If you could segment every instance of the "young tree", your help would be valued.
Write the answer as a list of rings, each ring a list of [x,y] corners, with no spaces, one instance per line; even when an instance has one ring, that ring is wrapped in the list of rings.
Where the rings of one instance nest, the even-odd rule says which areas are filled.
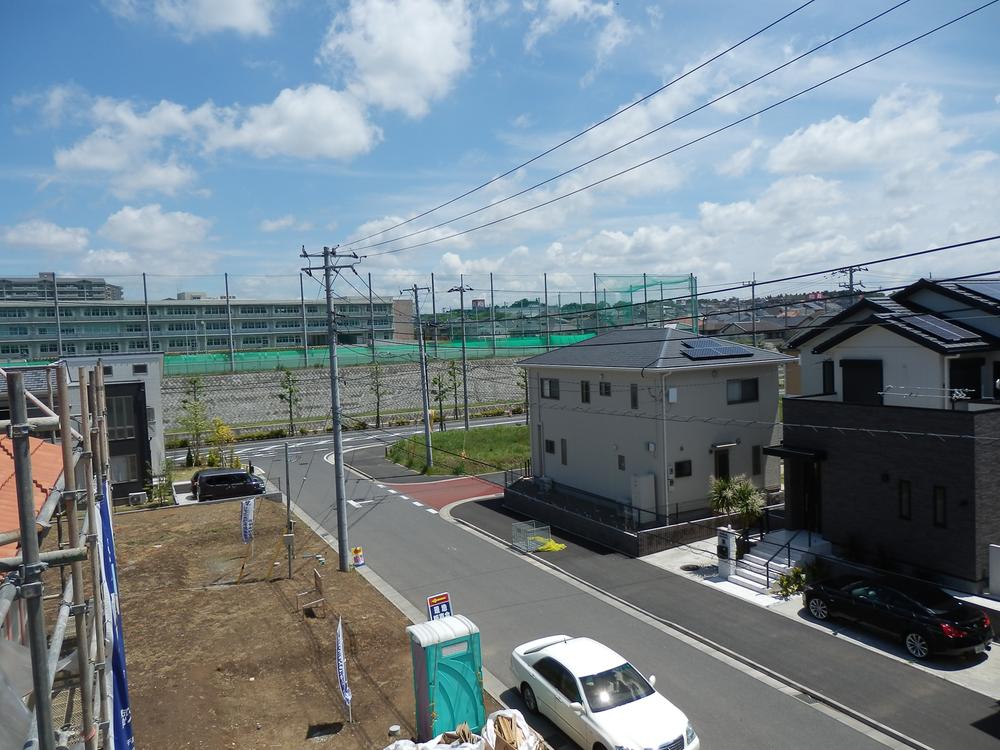
[[[231,427],[226,424],[219,418],[212,419],[212,430],[208,440],[212,446],[209,456],[209,465],[214,466],[221,466],[225,465],[227,457],[227,452],[235,442],[235,435]]]
[[[524,402],[525,424],[529,424],[529,397],[527,372],[525,369],[521,368],[518,373],[517,380],[518,384],[524,393]]]
[[[376,411],[375,418],[375,425],[376,429],[381,429],[381,404],[383,392],[386,384],[385,379],[385,371],[378,361],[375,361],[369,369],[369,391],[374,395]]]
[[[199,465],[205,436],[211,428],[211,423],[207,415],[207,406],[201,399],[201,380],[197,377],[186,379],[184,395],[181,402],[181,416],[178,421],[180,425],[188,434],[192,451],[193,463]]]
[[[448,386],[453,398],[453,405],[454,409],[453,414],[456,420],[459,418],[458,403],[459,371],[458,364],[453,360],[449,362],[446,372],[448,380]]]
[[[430,386],[432,399],[437,403],[439,418],[439,431],[445,431],[445,413],[443,405],[444,401],[449,389],[443,377],[437,374],[432,380]]]
[[[300,390],[297,379],[291,370],[281,367],[279,378],[279,391],[276,396],[286,404],[288,409],[289,429],[289,437],[294,436],[295,432],[295,418],[299,412],[299,408],[301,401]]]

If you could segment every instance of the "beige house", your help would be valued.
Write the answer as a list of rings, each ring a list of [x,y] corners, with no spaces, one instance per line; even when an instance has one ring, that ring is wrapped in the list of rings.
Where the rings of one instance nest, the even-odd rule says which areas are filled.
[[[710,477],[746,474],[761,488],[779,489],[779,461],[764,455],[763,448],[778,442],[778,369],[794,357],[668,328],[635,328],[617,330],[522,361],[529,379],[532,468],[537,480],[640,509],[640,528],[650,528],[701,514],[706,508]]]

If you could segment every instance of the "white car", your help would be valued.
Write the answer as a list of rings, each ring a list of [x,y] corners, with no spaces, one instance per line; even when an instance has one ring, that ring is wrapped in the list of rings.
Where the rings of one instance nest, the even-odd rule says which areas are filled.
[[[682,712],[654,689],[655,677],[645,678],[624,658],[609,648],[589,638],[558,635],[532,641],[516,647],[512,653],[511,666],[525,706],[530,712],[543,714],[585,750],[697,750],[701,745],[693,727]]]

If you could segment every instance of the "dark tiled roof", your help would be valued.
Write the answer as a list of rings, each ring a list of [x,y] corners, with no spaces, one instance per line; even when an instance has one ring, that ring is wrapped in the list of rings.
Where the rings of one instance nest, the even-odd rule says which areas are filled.
[[[794,359],[773,351],[746,346],[741,346],[750,356],[732,357],[712,357],[693,360],[683,354],[683,342],[695,339],[716,341],[724,345],[735,345],[723,339],[714,339],[675,329],[661,328],[630,328],[616,330],[524,360],[520,364],[527,366],[585,367],[615,369],[680,369],[688,367],[738,363],[742,364],[781,363]]]
[[[31,392],[39,398],[44,400],[48,393],[48,387],[46,377],[48,372],[44,369],[26,368],[14,366],[3,368],[6,373],[14,373],[19,372],[23,373],[23,381],[25,389]],[[0,397],[6,398],[7,394],[7,381],[5,377],[0,377]],[[56,380],[54,371],[51,376],[52,387],[54,392],[56,389]]]

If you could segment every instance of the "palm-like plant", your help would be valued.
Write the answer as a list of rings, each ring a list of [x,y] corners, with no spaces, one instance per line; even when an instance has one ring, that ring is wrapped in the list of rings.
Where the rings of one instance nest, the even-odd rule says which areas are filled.
[[[716,513],[725,514],[739,514],[741,527],[745,529],[755,522],[763,514],[764,504],[764,496],[762,490],[754,485],[751,479],[744,475],[728,478],[711,477],[708,498],[711,507]]]

